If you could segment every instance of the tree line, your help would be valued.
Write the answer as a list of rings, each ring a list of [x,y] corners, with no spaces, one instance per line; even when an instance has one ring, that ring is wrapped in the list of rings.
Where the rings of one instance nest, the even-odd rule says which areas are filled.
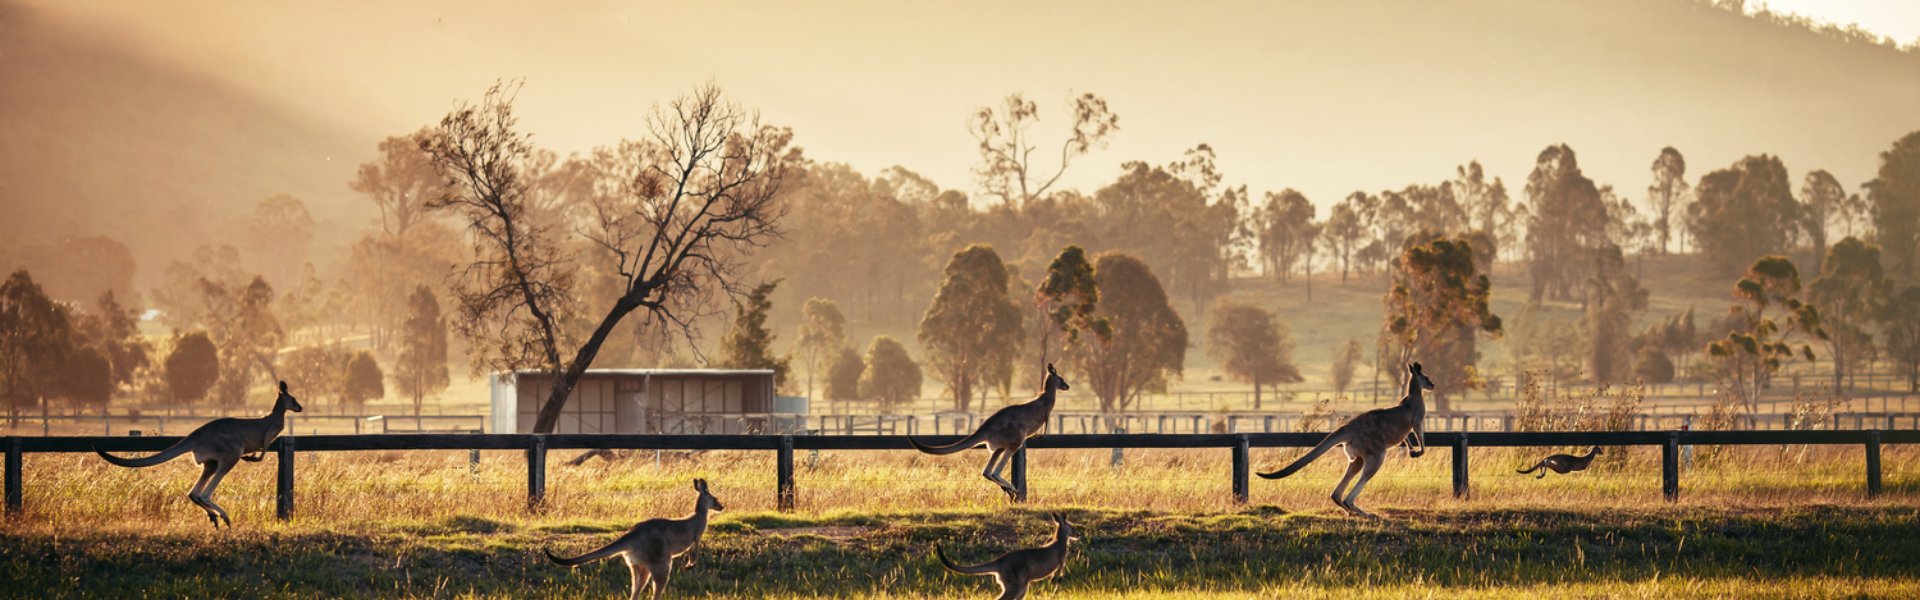
[[[560,376],[539,421],[549,423],[579,372],[591,366],[682,366],[700,363],[775,368],[789,390],[792,360],[801,360],[809,395],[905,402],[923,376],[943,383],[956,409],[968,410],[1034,365],[1057,359],[1076,366],[1105,409],[1122,410],[1181,375],[1189,346],[1201,342],[1231,376],[1260,387],[1299,381],[1284,319],[1229,294],[1231,280],[1265,279],[1312,294],[1314,272],[1339,270],[1341,285],[1381,285],[1383,316],[1370,361],[1360,339],[1341,345],[1332,372],[1336,389],[1350,385],[1356,366],[1418,358],[1479,385],[1477,340],[1504,335],[1522,367],[1552,377],[1607,382],[1670,379],[1690,372],[1751,382],[1758,369],[1723,364],[1728,356],[1783,360],[1767,310],[1811,306],[1798,329],[1833,355],[1837,381],[1869,360],[1886,358],[1913,376],[1913,341],[1899,304],[1913,292],[1920,239],[1920,131],[1894,142],[1874,179],[1851,189],[1823,170],[1808,173],[1796,192],[1779,157],[1757,154],[1691,179],[1680,150],[1664,147],[1651,160],[1653,183],[1638,200],[1585,176],[1573,148],[1558,143],[1542,150],[1517,194],[1473,160],[1439,180],[1347,195],[1320,209],[1297,189],[1258,192],[1228,183],[1211,147],[1200,142],[1171,164],[1125,161],[1112,181],[1088,192],[1055,185],[1080,158],[1121,132],[1119,114],[1095,93],[1069,98],[1059,139],[1033,134],[1046,112],[1020,93],[972,114],[978,195],[944,187],[902,166],[870,175],[805,156],[786,128],[767,124],[708,85],[636,117],[641,136],[565,158],[535,145],[512,111],[517,85],[504,82],[430,126],[385,140],[349,186],[379,212],[336,277],[321,278],[308,255],[313,223],[298,198],[270,197],[248,219],[247,234],[174,261],[145,300],[173,330],[168,356],[206,336],[218,368],[207,391],[149,385],[175,399],[227,398],[282,370],[348,402],[367,393],[341,387],[339,339],[365,336],[369,354],[384,357],[415,400],[446,386],[445,363],[464,355],[474,371],[535,368]],[[1649,304],[1636,267],[1647,258],[1691,250],[1739,281],[1735,311],[1700,325],[1691,310],[1635,331]],[[1531,302],[1505,319],[1488,309],[1492,278],[1501,263],[1523,266]],[[876,336],[861,353],[847,337],[849,314],[875,326],[911,326],[923,356],[916,362],[900,340]],[[779,298],[790,298],[800,324],[784,354],[771,333]],[[1775,256],[1819,274],[1803,289],[1764,258]],[[132,263],[104,239],[81,242],[110,264]],[[1576,304],[1577,323],[1545,318],[1543,303]],[[457,345],[410,347],[436,330],[457,333]],[[732,304],[734,325],[721,334],[705,331]],[[9,397],[27,397],[35,384],[9,379]],[[1204,335],[1189,336],[1186,317],[1207,318]]]
[[[388,380],[412,400],[417,415],[426,396],[448,386],[447,332],[432,291],[422,284],[412,295],[404,340],[388,374],[371,350],[351,351],[335,339],[306,345],[291,344],[272,286],[258,274],[242,285],[200,277],[195,316],[162,340],[154,340],[139,331],[139,311],[123,307],[109,290],[92,307],[56,300],[26,270],[19,270],[0,285],[0,395],[11,418],[35,406],[45,409],[54,400],[65,400],[76,410],[103,412],[116,397],[132,397],[145,404],[192,405],[207,402],[226,410],[239,407],[260,387],[281,379],[296,387],[310,405],[356,407],[385,396]]]

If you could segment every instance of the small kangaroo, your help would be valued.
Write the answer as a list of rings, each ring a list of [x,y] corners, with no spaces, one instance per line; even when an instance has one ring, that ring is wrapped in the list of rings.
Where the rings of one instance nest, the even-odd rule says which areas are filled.
[[[553,563],[571,567],[616,556],[622,557],[630,570],[631,580],[630,599],[639,599],[642,587],[650,587],[652,598],[656,600],[662,597],[671,575],[673,558],[688,554],[700,540],[706,528],[710,512],[724,511],[724,506],[710,491],[705,479],[695,479],[693,485],[698,494],[693,514],[683,519],[650,519],[634,525],[628,532],[605,546],[573,558],[561,558],[548,549],[545,554]]]
[[[222,418],[204,424],[173,445],[157,454],[142,458],[127,458],[111,455],[95,446],[94,451],[110,463],[125,467],[139,468],[161,464],[188,452],[192,452],[196,463],[204,465],[200,480],[189,490],[188,499],[203,509],[217,529],[223,522],[231,528],[231,520],[226,511],[212,500],[212,496],[223,478],[241,460],[252,462],[261,461],[268,446],[279,436],[284,425],[286,411],[301,412],[302,408],[297,399],[289,394],[286,382],[280,381],[278,396],[269,414],[262,418]]]
[[[1596,445],[1585,456],[1577,456],[1563,453],[1550,455],[1532,467],[1516,471],[1521,474],[1529,474],[1539,471],[1535,479],[1544,478],[1548,470],[1561,474],[1582,471],[1588,468],[1594,459],[1602,453],[1602,449]]]
[[[1054,539],[1044,546],[1013,551],[987,562],[971,566],[958,565],[949,558],[941,547],[935,545],[935,554],[946,569],[955,573],[992,575],[1002,590],[997,600],[1018,600],[1024,598],[1032,583],[1050,578],[1060,570],[1066,558],[1069,539],[1077,539],[1075,530],[1063,514],[1054,514],[1049,517],[1056,523]]]
[[[1017,497],[1016,487],[1001,477],[1000,473],[1015,453],[1023,448],[1027,440],[1038,435],[1045,426],[1055,403],[1057,391],[1069,390],[1070,386],[1055,370],[1052,364],[1048,364],[1044,390],[1036,399],[1024,403],[1011,405],[998,410],[981,423],[975,432],[960,440],[946,446],[929,446],[909,436],[908,441],[921,452],[937,455],[947,455],[976,447],[984,443],[992,452],[988,462],[982,473],[985,478],[995,483],[1012,499]]]
[[[1307,465],[1338,444],[1344,444],[1349,463],[1346,473],[1330,496],[1336,505],[1355,515],[1374,516],[1356,506],[1355,501],[1363,488],[1380,468],[1389,449],[1398,444],[1406,444],[1409,458],[1417,458],[1425,454],[1423,390],[1434,389],[1434,383],[1423,374],[1421,365],[1417,362],[1410,365],[1406,396],[1396,406],[1371,410],[1351,418],[1337,428],[1303,457],[1278,471],[1259,473],[1262,478],[1275,479],[1287,477]],[[1343,499],[1342,494],[1357,473],[1360,477]]]

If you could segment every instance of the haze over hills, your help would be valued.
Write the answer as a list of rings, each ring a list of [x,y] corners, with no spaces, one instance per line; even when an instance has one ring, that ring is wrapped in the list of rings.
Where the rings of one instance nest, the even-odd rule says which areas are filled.
[[[211,74],[197,73],[146,60],[89,31],[57,25],[24,7],[0,4],[0,130],[0,198],[9,213],[0,223],[0,256],[21,246],[72,236],[106,235],[128,244],[136,256],[143,290],[170,260],[184,256],[201,243],[223,243],[260,200],[284,192],[306,200],[325,242],[336,244],[372,216],[371,208],[353,200],[345,184],[359,163],[374,155],[368,138],[274,101],[240,90]]]
[[[0,4],[0,197],[16,212],[0,224],[0,248],[55,236],[105,233],[128,243],[138,256],[143,289],[167,261],[220,234],[264,196],[285,192],[305,200],[323,226],[314,255],[353,236],[372,212],[345,184],[379,139],[430,123],[457,98],[474,98],[496,77],[524,77],[523,123],[541,145],[571,153],[638,134],[642,109],[711,79],[776,123],[790,125],[809,156],[872,172],[899,163],[949,187],[973,191],[969,169],[977,159],[963,122],[970,110],[1018,90],[1043,103],[1042,137],[1053,136],[1066,90],[1099,92],[1123,118],[1113,144],[1079,161],[1063,183],[1089,192],[1113,178],[1122,161],[1170,162],[1195,143],[1212,143],[1228,181],[1261,191],[1298,187],[1323,208],[1353,189],[1377,190],[1449,178],[1454,166],[1477,158],[1518,193],[1539,149],[1560,141],[1574,146],[1589,177],[1639,199],[1660,146],[1673,145],[1687,154],[1690,179],[1752,153],[1780,154],[1794,177],[1824,167],[1851,189],[1872,175],[1878,152],[1920,122],[1920,55],[1780,25],[1685,0],[1634,0],[1604,3],[1487,0],[1473,2],[1231,3],[1196,11],[1174,4],[1113,7],[1090,2],[913,7],[885,3],[662,6],[469,6],[458,4],[259,6],[191,3]],[[677,22],[729,22],[723,45]]]

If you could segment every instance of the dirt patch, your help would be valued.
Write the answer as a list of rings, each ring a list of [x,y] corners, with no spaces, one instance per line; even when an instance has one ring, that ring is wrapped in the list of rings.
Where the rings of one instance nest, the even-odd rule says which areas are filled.
[[[877,530],[874,526],[820,526],[818,527],[803,527],[768,529],[759,530],[762,534],[772,537],[791,538],[803,536],[814,536],[839,541],[849,541]]]

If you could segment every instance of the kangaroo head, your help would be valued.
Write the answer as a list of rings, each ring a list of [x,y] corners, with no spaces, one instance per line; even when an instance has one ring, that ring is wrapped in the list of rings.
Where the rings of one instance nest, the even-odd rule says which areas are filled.
[[[288,387],[286,381],[279,381],[279,393],[275,403],[284,403],[289,411],[296,412],[302,412],[302,407],[298,402],[296,398],[288,393]]]
[[[1075,528],[1067,519],[1064,513],[1054,513],[1049,516],[1056,523],[1056,539],[1065,540],[1076,540],[1080,539]]]
[[[725,510],[722,504],[710,491],[706,480],[702,479],[694,479],[694,489],[700,494],[697,503],[697,507],[711,510],[717,512],[721,512]]]
[[[1598,446],[1592,447],[1591,453],[1596,456],[1603,454],[1602,448]]]
[[[1047,389],[1069,390],[1071,385],[1058,374],[1051,362],[1047,366],[1047,378],[1045,384]]]
[[[1435,384],[1423,373],[1421,363],[1415,362],[1409,366],[1410,375],[1420,388],[1428,390],[1435,389]]]

